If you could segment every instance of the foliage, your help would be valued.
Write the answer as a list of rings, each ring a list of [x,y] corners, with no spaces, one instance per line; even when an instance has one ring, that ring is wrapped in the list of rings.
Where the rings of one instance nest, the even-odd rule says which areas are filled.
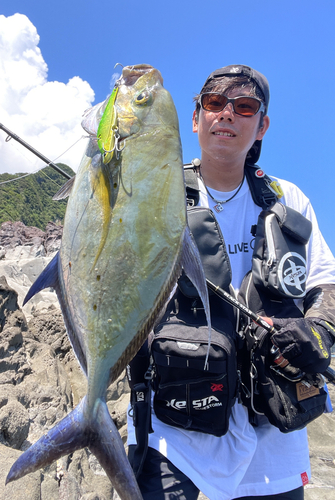
[[[51,200],[54,195],[67,180],[63,175],[59,173],[51,167],[47,167],[36,173],[9,183],[1,184],[2,182],[21,177],[23,174],[0,174],[0,224],[7,221],[21,221],[27,226],[33,226],[45,230],[47,222],[63,223],[67,201],[65,200],[55,201]],[[74,173],[71,168],[64,164],[58,163],[57,165],[64,171],[73,177]]]

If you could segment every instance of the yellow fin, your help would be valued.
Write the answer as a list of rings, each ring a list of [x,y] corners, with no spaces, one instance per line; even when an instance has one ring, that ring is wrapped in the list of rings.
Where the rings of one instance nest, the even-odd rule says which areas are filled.
[[[110,204],[110,185],[108,177],[102,165],[95,174],[93,185],[93,191],[95,195],[102,210],[102,233],[98,249],[91,271],[92,271],[96,264],[100,256],[105,244],[107,238],[112,212]]]

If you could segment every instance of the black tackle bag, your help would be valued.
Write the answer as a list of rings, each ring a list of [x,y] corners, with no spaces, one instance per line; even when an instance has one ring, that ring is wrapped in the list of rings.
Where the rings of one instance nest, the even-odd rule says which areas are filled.
[[[235,335],[232,320],[220,317],[220,321],[215,321],[211,333],[211,342],[208,350],[208,330],[203,309],[197,309],[196,300],[185,297],[179,289],[176,294],[178,298],[177,314],[172,314],[156,328],[151,348],[154,370],[153,382],[154,396],[154,410],[157,417],[164,422],[170,425],[217,436],[221,436],[227,433],[230,413],[235,400],[237,387],[237,369]],[[213,309],[216,305],[217,298],[213,296],[210,300]],[[208,359],[206,364],[207,352]]]

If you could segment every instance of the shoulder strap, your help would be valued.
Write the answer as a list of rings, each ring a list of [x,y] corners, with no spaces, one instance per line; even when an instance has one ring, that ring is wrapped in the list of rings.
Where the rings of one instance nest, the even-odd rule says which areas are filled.
[[[185,164],[184,167],[184,174],[186,187],[186,191],[187,205],[190,206],[194,206],[198,205],[199,201],[199,192],[198,177],[195,168],[193,164]]]
[[[148,447],[148,435],[153,432],[151,425],[151,375],[152,375],[149,343],[150,339],[148,340],[144,344],[129,364],[126,371],[129,384],[131,391],[131,405],[133,413],[133,422],[135,430],[136,440],[136,446],[129,451],[129,459],[135,475],[138,478],[142,470]]]
[[[247,180],[252,196],[254,202],[264,210],[273,206],[277,201],[280,193],[276,194],[275,190],[272,185],[273,181],[256,165],[245,164],[245,172]],[[187,206],[196,206],[199,202],[199,193],[198,178],[195,167],[192,163],[184,165],[184,171],[186,190]]]
[[[245,173],[249,186],[254,203],[259,206],[264,210],[268,209],[274,205],[278,200],[278,196],[274,190],[271,185],[273,181],[256,165],[245,164]]]

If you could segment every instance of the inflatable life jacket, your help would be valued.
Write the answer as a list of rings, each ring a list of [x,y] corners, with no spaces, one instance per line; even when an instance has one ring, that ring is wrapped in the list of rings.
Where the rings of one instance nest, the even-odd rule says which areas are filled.
[[[252,260],[252,275],[255,286],[281,297],[295,299],[304,297],[305,293],[306,269],[306,245],[311,235],[312,223],[297,211],[280,203],[277,199],[282,196],[282,192],[276,181],[271,180],[258,166],[245,164],[245,174],[254,203],[262,208],[256,224],[250,229],[255,239],[255,243]],[[223,237],[214,215],[210,208],[198,207],[199,197],[198,177],[194,160],[192,164],[185,166],[185,176],[188,211],[188,224],[199,249],[206,278],[216,285],[224,289],[229,285],[231,278],[230,264]],[[193,286],[184,275],[178,282],[185,294],[190,295]],[[193,287],[193,295],[198,295]]]
[[[182,344],[181,339],[173,338],[173,330],[179,331],[177,324],[192,326],[194,330],[203,328],[206,323],[198,295],[196,290],[186,276],[179,277],[176,297],[170,303],[156,330],[156,378],[153,384],[158,397],[155,409],[158,417],[160,405],[162,420],[177,426],[221,436],[226,432],[231,408],[235,400],[239,372],[235,356],[230,353],[236,352],[236,333],[234,339],[233,308],[224,306],[217,297],[210,297],[212,325],[217,332],[222,333],[223,315],[227,323],[224,334],[229,338],[229,346],[219,346],[219,342],[214,346],[216,350],[213,354],[213,366],[227,365],[225,376],[226,385],[229,389],[226,397],[221,400],[216,393],[210,396],[200,393],[188,402],[186,396],[178,398],[174,396],[182,385],[176,379],[169,384],[169,375],[165,373],[171,359],[171,350],[168,355],[165,348],[169,343],[176,352],[175,344]],[[282,298],[273,302],[286,302],[293,307],[294,287],[282,286],[282,281],[273,279],[278,275],[278,260],[290,252],[298,255],[302,262],[305,258],[305,245],[308,240],[311,230],[310,222],[299,213],[281,204],[278,199],[282,194],[278,185],[256,166],[245,164],[245,174],[253,200],[262,209],[257,224],[253,228],[255,240],[252,275],[256,277],[252,287],[265,291],[267,296],[278,295]],[[231,268],[222,233],[213,213],[210,209],[198,206],[200,196],[196,161],[184,166],[189,227],[199,249],[206,277],[226,291],[230,291]],[[151,430],[150,417],[150,393],[152,376],[149,349],[146,344],[131,363],[128,373],[131,389],[131,403],[137,440],[137,448],[132,453],[132,463],[136,476],[140,473],[148,444],[148,434]],[[186,360],[187,366],[194,365],[193,380],[184,382],[186,395],[198,379],[196,371],[197,359],[187,355]],[[271,230],[271,240],[277,241],[275,247],[279,252],[268,267],[264,262],[269,263],[269,248],[266,230]],[[214,369],[207,381],[210,386],[218,389],[222,387],[220,376]],[[258,297],[254,305],[261,309],[263,304],[263,292],[251,295]],[[174,373],[176,377],[183,368],[177,354]],[[187,348],[191,354],[196,341],[189,336]],[[210,415],[207,424],[204,419],[199,420],[196,415],[200,407],[202,415]],[[215,427],[214,416],[217,410],[221,420],[220,427]],[[164,407],[165,401],[168,401],[168,413]],[[264,223],[271,216],[271,225]],[[174,392],[165,392],[170,387]],[[165,368],[164,362],[165,357],[168,361]],[[157,376],[159,369],[163,377]],[[287,270],[282,263],[283,273]],[[304,280],[300,287],[304,290]],[[204,341],[196,344],[204,345]],[[231,364],[228,368],[228,359]],[[203,384],[198,384],[201,389]],[[212,430],[210,423],[214,425]]]

